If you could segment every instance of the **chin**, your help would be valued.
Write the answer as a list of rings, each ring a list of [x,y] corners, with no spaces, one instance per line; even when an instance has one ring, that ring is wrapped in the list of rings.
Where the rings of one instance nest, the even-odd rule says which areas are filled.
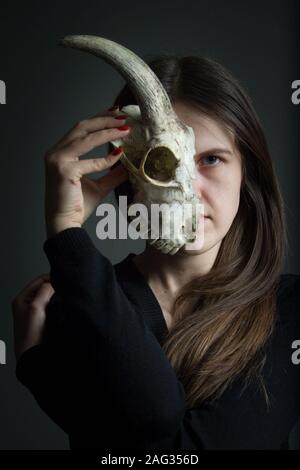
[[[205,252],[205,250],[203,249],[193,249],[195,250],[188,249],[188,250],[183,247],[183,248],[179,250],[179,252],[181,255],[182,256],[193,256],[201,254]]]
[[[189,256],[198,255],[204,253],[206,250],[206,248],[204,244],[200,247],[195,246],[195,248],[187,248],[187,246],[185,245],[181,248],[176,252],[182,256]]]
[[[202,254],[208,251],[218,244],[220,243],[220,239],[217,237],[212,237],[206,236],[202,244],[199,242],[194,242],[195,244],[194,248],[191,243],[183,246],[177,253],[181,256],[193,256]]]

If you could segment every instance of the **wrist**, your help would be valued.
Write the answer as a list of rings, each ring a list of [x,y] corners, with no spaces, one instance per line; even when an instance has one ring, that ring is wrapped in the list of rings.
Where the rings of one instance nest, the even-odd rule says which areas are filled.
[[[50,223],[46,223],[46,228],[47,238],[50,238],[63,231],[70,228],[81,228],[82,226],[81,224],[74,222],[67,222],[58,221]]]

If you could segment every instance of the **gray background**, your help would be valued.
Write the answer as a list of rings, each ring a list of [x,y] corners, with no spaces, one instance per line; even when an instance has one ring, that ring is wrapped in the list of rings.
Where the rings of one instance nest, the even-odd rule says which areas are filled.
[[[55,142],[76,122],[108,108],[125,82],[113,68],[94,56],[58,46],[59,39],[68,34],[93,34],[109,38],[124,45],[146,60],[161,52],[184,54],[202,54],[218,60],[227,66],[241,81],[250,94],[265,129],[284,197],[288,220],[290,248],[285,270],[299,274],[300,251],[298,243],[300,228],[298,219],[299,177],[299,107],[291,104],[291,81],[300,78],[298,59],[299,34],[297,30],[298,6],[296,1],[249,2],[212,0],[206,2],[183,0],[141,2],[101,1],[78,2],[74,1],[37,2],[29,1],[0,8],[0,78],[7,84],[7,104],[0,106],[0,130],[2,209],[1,237],[2,236],[0,339],[7,342],[7,365],[0,365],[0,449],[62,449],[68,447],[67,437],[39,409],[28,391],[17,382],[14,375],[15,365],[12,347],[12,327],[10,301],[24,285],[39,274],[48,271],[48,264],[42,248],[45,237],[43,210],[44,179],[43,158],[45,151]],[[92,216],[86,227],[99,248],[114,264],[124,258],[129,251],[139,253],[144,247],[139,241],[101,242],[95,236],[96,217]],[[105,147],[91,154],[106,154]],[[291,439],[294,447],[297,439],[295,431]]]

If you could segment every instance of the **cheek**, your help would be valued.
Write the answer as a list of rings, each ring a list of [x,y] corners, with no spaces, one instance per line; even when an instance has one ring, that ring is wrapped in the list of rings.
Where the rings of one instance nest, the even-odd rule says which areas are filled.
[[[208,210],[211,210],[212,214],[211,214],[214,219],[214,224],[221,229],[226,228],[230,226],[239,208],[240,192],[240,183],[233,178],[223,179],[220,178],[207,182],[207,184],[201,186],[201,191],[204,203],[204,208],[207,204]],[[195,194],[199,194],[200,190],[199,183],[198,184],[198,192]],[[197,192],[197,181],[195,187]]]
[[[217,222],[219,221],[221,226],[225,226],[229,228],[238,211],[240,198],[240,182],[236,179],[233,178],[229,180],[215,185],[214,189],[214,193],[212,196],[212,207],[216,207],[217,217]]]

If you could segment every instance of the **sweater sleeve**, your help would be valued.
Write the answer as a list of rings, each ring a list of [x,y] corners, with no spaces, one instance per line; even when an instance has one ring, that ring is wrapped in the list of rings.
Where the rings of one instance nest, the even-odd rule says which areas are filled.
[[[49,261],[51,270],[51,282],[58,297],[59,296],[64,314],[63,327],[69,347],[80,356],[80,361],[89,365],[90,369],[94,371],[107,393],[115,411],[121,415],[129,430],[143,439],[163,439],[174,433],[179,426],[185,411],[185,396],[183,388],[160,345],[140,314],[132,307],[118,283],[113,266],[96,248],[85,230],[80,228],[72,228],[59,233],[45,241],[44,249]]]
[[[242,392],[243,382],[238,379],[225,391],[219,400],[207,402],[196,408],[186,410],[184,389],[156,338],[145,323],[143,317],[132,307],[116,279],[114,267],[95,247],[85,230],[75,228],[66,230],[47,240],[44,246],[51,268],[51,281],[56,292],[50,303],[47,314],[49,327],[44,344],[33,347],[22,355],[17,366],[18,377],[32,392],[42,408],[57,424],[69,433],[74,448],[94,448],[99,445],[99,434],[103,443],[123,442],[126,447],[150,449],[278,449],[286,442],[300,412],[300,393],[299,368],[291,363],[291,341],[299,336],[300,276],[293,276],[286,280],[279,298],[280,326],[272,342],[264,372],[267,389],[270,394],[271,408],[267,408],[262,395],[254,384]],[[51,321],[55,317],[52,327],[57,329],[51,332]]]
[[[16,377],[32,394],[43,411],[66,433],[70,433],[74,424],[74,407],[72,403],[72,399],[75,395],[71,393],[70,384],[70,380],[66,379],[69,373],[66,363],[58,352],[58,348],[50,344],[38,344],[25,351],[18,360],[16,366]]]

